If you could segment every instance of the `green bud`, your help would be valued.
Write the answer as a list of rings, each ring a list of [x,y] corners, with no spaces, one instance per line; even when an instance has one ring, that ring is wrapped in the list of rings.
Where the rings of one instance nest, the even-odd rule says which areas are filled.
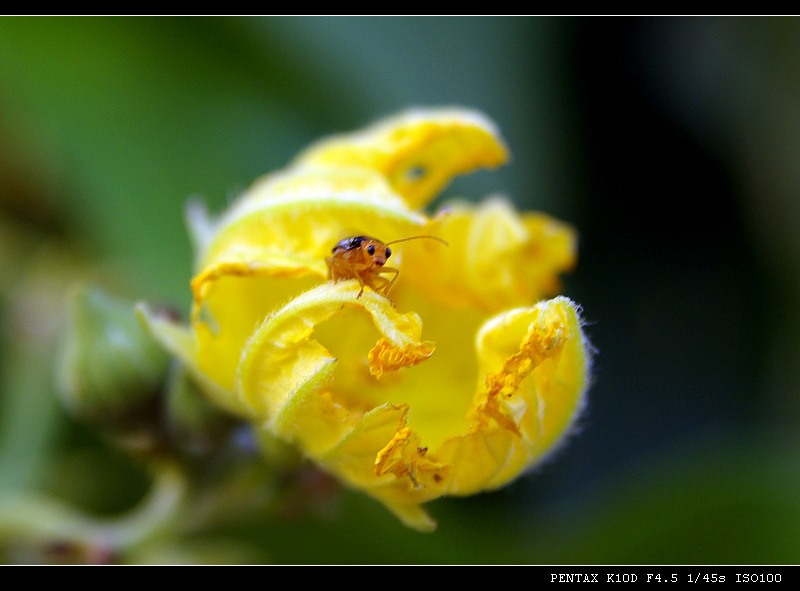
[[[59,357],[57,379],[63,405],[78,419],[95,424],[113,427],[125,425],[149,407],[164,382],[170,358],[141,326],[131,304],[111,297],[98,289],[87,286],[77,286],[69,295],[65,332]]]

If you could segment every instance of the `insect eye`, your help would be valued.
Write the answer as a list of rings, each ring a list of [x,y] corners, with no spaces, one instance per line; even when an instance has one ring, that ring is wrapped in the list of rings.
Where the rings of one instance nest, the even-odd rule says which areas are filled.
[[[388,258],[391,256],[391,249],[387,247],[385,253],[385,257]]]
[[[375,249],[374,245],[370,245],[367,247],[367,251],[369,255],[373,255],[375,251]]]

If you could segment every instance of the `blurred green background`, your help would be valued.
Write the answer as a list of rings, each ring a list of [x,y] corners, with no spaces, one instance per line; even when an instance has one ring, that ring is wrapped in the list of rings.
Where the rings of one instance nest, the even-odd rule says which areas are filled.
[[[800,448],[797,435],[800,418],[800,24],[797,18],[122,18],[0,18],[0,495],[43,489],[89,512],[111,515],[134,505],[147,489],[147,478],[137,464],[64,415],[53,397],[52,363],[66,287],[75,278],[90,279],[119,295],[188,309],[191,250],[183,219],[184,203],[199,194],[218,212],[258,176],[286,165],[301,148],[322,135],[359,128],[382,116],[416,105],[461,105],[480,109],[497,122],[514,155],[509,167],[456,180],[444,195],[480,198],[492,192],[506,193],[522,208],[542,210],[577,226],[580,237],[579,267],[566,279],[564,293],[582,304],[596,355],[590,401],[577,433],[553,460],[501,491],[466,499],[445,499],[429,505],[440,527],[432,536],[409,531],[377,503],[349,491],[331,492],[316,510],[287,511],[194,534],[129,560],[342,563],[800,563]]]

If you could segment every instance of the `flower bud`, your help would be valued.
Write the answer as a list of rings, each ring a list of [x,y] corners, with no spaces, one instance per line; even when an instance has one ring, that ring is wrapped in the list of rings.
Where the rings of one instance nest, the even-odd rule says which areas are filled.
[[[101,426],[116,427],[128,424],[148,407],[163,384],[170,358],[142,328],[131,305],[111,297],[98,289],[82,285],[73,289],[69,295],[65,331],[60,350],[57,373],[57,384],[63,404],[71,414],[80,420]]]

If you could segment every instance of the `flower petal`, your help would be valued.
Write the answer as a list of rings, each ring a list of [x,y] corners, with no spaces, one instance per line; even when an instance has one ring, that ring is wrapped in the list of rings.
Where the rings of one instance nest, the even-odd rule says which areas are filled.
[[[450,468],[424,460],[424,452],[420,453],[415,445],[419,440],[405,424],[409,406],[385,404],[366,413],[341,440],[338,444],[319,457],[321,463],[347,483],[361,490],[380,501],[408,526],[423,531],[432,531],[437,525],[419,505],[424,502],[441,496],[445,490],[442,484]],[[422,486],[413,474],[414,470],[428,486]],[[411,450],[407,444],[410,439],[412,443]]]
[[[162,347],[186,366],[193,377],[207,396],[222,408],[234,414],[248,418],[252,418],[250,411],[232,397],[229,392],[211,379],[200,369],[198,343],[190,329],[175,322],[171,319],[159,314],[144,303],[137,303],[136,312],[141,323],[152,336]]]
[[[292,421],[281,413],[292,409],[291,401],[309,383],[320,386],[329,366],[338,362],[323,345],[311,338],[317,326],[326,322],[347,308],[356,309],[367,314],[390,348],[394,350],[425,350],[429,357],[434,344],[420,341],[421,323],[417,314],[399,314],[389,299],[368,290],[359,296],[360,287],[356,281],[344,281],[336,283],[326,283],[302,294],[268,317],[256,331],[245,345],[236,380],[237,392],[242,402],[268,421],[276,432],[292,437],[313,438],[314,434],[289,432],[283,433],[283,429],[294,429]],[[412,356],[403,364],[399,363],[394,367],[383,366],[382,371],[396,369],[423,361],[417,356]],[[362,350],[361,356],[366,357],[368,351]],[[349,335],[341,335],[344,340]]]
[[[363,131],[331,137],[312,146],[300,155],[294,166],[360,167],[380,172],[389,182],[394,190],[401,194],[412,208],[423,206],[456,176],[484,167],[495,168],[508,160],[508,152],[494,124],[479,112],[454,108],[450,109],[425,109],[413,110],[380,122]]]
[[[419,363],[433,352],[433,344],[420,341],[421,323],[416,314],[400,314],[388,299],[368,290],[359,297],[360,286],[354,281],[324,284],[299,296],[265,320],[245,346],[236,381],[240,402],[261,418],[261,425],[272,433],[297,444],[313,459],[351,485],[361,488],[386,504],[405,521],[420,529],[430,529],[432,522],[418,506],[420,502],[440,496],[448,468],[427,459],[417,436],[406,425],[407,405],[386,403],[373,406],[355,402],[342,385],[331,383],[333,372],[340,361],[311,336],[317,327],[329,321],[347,308],[365,312],[382,335],[380,349],[392,351],[425,351],[422,355],[411,355],[389,367],[384,364],[381,371],[389,371]]]
[[[305,170],[271,176],[255,184],[237,205],[216,224],[216,233],[200,257],[200,271],[192,281],[194,300],[191,317],[198,344],[198,366],[213,381],[224,389],[232,390],[234,377],[243,345],[263,319],[279,305],[323,280],[327,275],[325,260],[334,245],[344,237],[370,232],[391,239],[417,232],[427,222],[425,217],[410,210],[379,175],[370,170],[320,171]]]
[[[351,169],[347,170],[303,170],[269,176],[259,182],[218,222],[214,238],[209,241],[200,259],[199,274],[191,281],[196,303],[202,301],[213,282],[225,275],[269,275],[275,277],[293,277],[311,274],[324,277],[328,274],[324,260],[338,241],[347,236],[363,234],[366,230],[385,239],[405,236],[426,224],[425,217],[410,210],[377,174],[371,171]]]
[[[478,334],[476,344],[484,383],[479,385],[470,416],[473,422],[471,430],[463,436],[451,438],[434,451],[436,460],[453,466],[448,493],[464,495],[501,486],[516,477],[527,467],[541,460],[567,433],[581,410],[587,385],[589,361],[589,346],[581,330],[576,305],[567,298],[559,297],[528,308],[519,308],[502,313],[487,321]]]
[[[416,289],[433,299],[455,308],[471,307],[492,313],[515,306],[530,305],[542,297],[553,293],[559,285],[558,274],[572,268],[575,264],[577,239],[574,230],[567,225],[543,214],[533,213],[518,214],[505,199],[492,198],[476,206],[463,203],[452,204],[441,211],[426,230],[448,241],[450,248],[436,248],[435,242],[422,240],[409,242],[403,252],[403,280],[412,283]]]

